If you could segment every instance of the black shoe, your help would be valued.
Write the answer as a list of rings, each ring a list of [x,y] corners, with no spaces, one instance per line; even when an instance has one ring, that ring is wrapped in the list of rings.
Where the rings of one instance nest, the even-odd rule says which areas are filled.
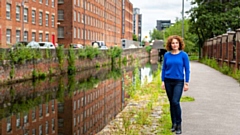
[[[175,132],[176,128],[177,125],[175,124],[173,124],[171,130],[171,132]]]
[[[177,125],[176,128],[175,132],[176,131],[175,133],[177,134],[181,134],[182,132],[181,125]]]

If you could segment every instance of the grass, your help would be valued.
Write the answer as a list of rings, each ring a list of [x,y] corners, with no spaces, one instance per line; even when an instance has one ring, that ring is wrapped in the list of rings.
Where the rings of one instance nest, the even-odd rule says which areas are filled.
[[[179,101],[182,102],[191,102],[196,100],[192,97],[188,96],[182,96],[181,100]]]
[[[169,109],[169,103],[166,95],[166,91],[161,89],[161,81],[160,76],[161,72],[162,71],[158,70],[154,74],[154,78],[152,82],[148,84],[146,79],[143,85],[139,85],[139,80],[135,80],[135,84],[132,84],[132,83],[125,87],[125,89],[129,94],[130,92],[130,98],[128,99],[128,103],[136,103],[138,104],[137,108],[136,106],[132,106],[130,107],[128,106],[119,114],[122,122],[119,122],[115,121],[113,127],[107,128],[111,130],[110,134],[117,135],[134,135],[147,134],[150,132],[154,132],[154,134],[161,135],[172,135],[172,132],[170,131],[171,125],[171,121]],[[156,119],[157,124],[158,124],[157,128],[153,131],[149,131],[149,129],[151,130],[153,122],[155,118],[156,117],[151,117],[151,115],[153,111],[156,107],[160,107],[162,112],[161,113],[160,118]],[[182,101],[186,102],[190,101],[194,101],[194,98],[185,96],[183,96],[181,100]],[[135,71],[135,75],[140,73],[136,72]],[[139,102],[147,102],[145,103],[141,103]],[[147,130],[145,134],[145,129],[147,129]],[[99,135],[103,135],[105,133],[101,134]]]

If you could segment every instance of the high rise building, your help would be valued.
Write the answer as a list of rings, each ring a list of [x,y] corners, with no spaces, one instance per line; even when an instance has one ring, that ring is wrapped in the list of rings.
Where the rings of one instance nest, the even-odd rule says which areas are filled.
[[[138,8],[134,8],[133,15],[133,34],[134,34],[138,37],[138,41],[140,41],[141,43],[142,33],[142,14],[140,14],[140,9]]]
[[[160,31],[166,28],[167,28],[172,25],[171,20],[157,20],[157,24],[156,28]]]
[[[0,46],[1,48],[5,48],[10,47],[7,45],[11,45],[19,41],[38,41],[36,42],[44,41],[53,42],[53,43],[57,42],[57,0],[21,0],[1,0],[0,3]]]

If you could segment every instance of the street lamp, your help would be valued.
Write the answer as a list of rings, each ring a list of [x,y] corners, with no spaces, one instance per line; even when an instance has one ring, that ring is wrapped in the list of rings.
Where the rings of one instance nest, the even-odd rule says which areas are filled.
[[[184,40],[184,0],[182,0],[182,37]]]

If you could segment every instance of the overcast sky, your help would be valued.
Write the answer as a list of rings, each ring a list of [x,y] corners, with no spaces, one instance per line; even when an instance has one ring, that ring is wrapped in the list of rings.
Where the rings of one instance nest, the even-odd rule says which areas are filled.
[[[156,27],[156,20],[171,20],[171,23],[174,23],[177,17],[181,19],[182,17],[181,13],[182,9],[182,0],[130,0],[130,1],[133,5],[134,8],[140,8],[140,12],[142,15],[142,37],[149,36],[149,31]],[[184,0],[184,11],[188,11],[191,7],[190,2],[191,0],[185,1],[187,0]],[[186,14],[183,15],[187,16]]]

